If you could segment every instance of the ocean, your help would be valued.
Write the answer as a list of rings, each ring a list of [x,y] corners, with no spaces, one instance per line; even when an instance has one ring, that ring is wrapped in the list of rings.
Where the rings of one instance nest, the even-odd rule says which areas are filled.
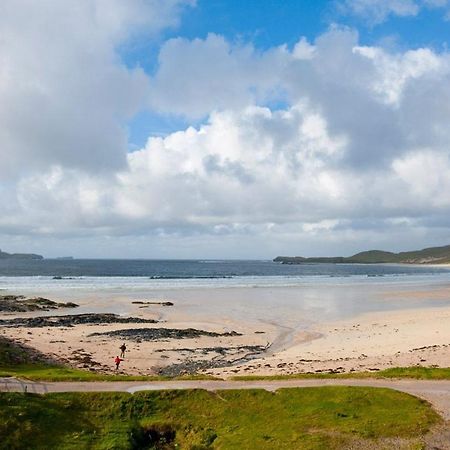
[[[284,287],[320,284],[335,285],[362,283],[366,284],[387,283],[393,284],[398,283],[450,282],[450,268],[445,267],[385,264],[314,264],[288,265],[260,260],[134,260],[104,259],[81,259],[65,260],[55,259],[33,260],[6,260],[0,260],[0,289],[26,289],[41,288],[46,290],[54,288],[77,289],[104,289],[117,287],[160,289],[248,287]]]

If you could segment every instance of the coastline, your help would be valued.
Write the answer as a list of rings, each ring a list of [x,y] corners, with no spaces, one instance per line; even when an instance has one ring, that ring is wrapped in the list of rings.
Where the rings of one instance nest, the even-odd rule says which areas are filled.
[[[87,312],[111,312],[111,305],[115,302],[115,310],[120,316],[157,320],[155,324],[128,323],[90,324],[55,327],[1,327],[0,335],[12,338],[74,367],[113,374],[113,359],[119,352],[120,345],[125,342],[128,348],[120,373],[138,375],[172,374],[194,371],[226,378],[237,375],[280,375],[306,372],[321,373],[359,372],[403,366],[450,367],[450,286],[437,285],[432,289],[428,286],[413,290],[391,290],[387,293],[376,290],[376,295],[382,303],[396,299],[399,303],[413,300],[419,307],[358,313],[340,319],[326,318],[320,321],[302,316],[301,311],[284,318],[285,312],[290,310],[288,301],[277,315],[269,309],[263,317],[251,316],[248,311],[253,305],[241,306],[241,311],[230,311],[239,304],[239,298],[221,310],[213,311],[224,296],[230,295],[230,291],[222,291],[209,308],[201,308],[201,301],[193,304],[194,293],[183,302],[179,299],[171,306],[131,304],[130,297],[123,296],[115,299],[91,296],[80,301],[80,310],[62,310],[40,313],[0,314],[0,319],[53,315],[78,314]],[[221,336],[202,335],[189,338],[168,338],[146,341],[107,335],[90,336],[95,333],[118,332],[124,330],[149,328],[202,330],[206,332],[225,334]],[[180,294],[180,298],[187,295],[185,291]],[[230,314],[222,314],[228,308]]]

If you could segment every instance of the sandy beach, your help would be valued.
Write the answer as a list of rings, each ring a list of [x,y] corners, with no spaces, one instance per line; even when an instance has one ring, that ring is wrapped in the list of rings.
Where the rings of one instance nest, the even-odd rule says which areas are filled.
[[[377,301],[405,301],[405,309],[389,310],[386,305],[379,311],[353,314],[349,317],[337,320],[331,315],[323,320],[307,311],[300,310],[287,315],[281,301],[279,314],[267,312],[262,304],[260,313],[250,314],[243,305],[236,302],[216,311],[213,296],[209,307],[200,308],[193,300],[198,292],[181,292],[170,307],[158,304],[133,303],[133,298],[123,295],[112,299],[108,296],[82,296],[78,302],[80,307],[69,310],[64,308],[56,311],[0,314],[0,320],[55,315],[116,312],[120,318],[153,319],[157,323],[96,323],[61,326],[1,326],[0,333],[35,348],[44,354],[75,367],[109,373],[114,371],[113,361],[123,343],[128,347],[119,371],[126,374],[147,375],[162,374],[171,375],[198,372],[224,377],[245,374],[271,375],[304,372],[334,372],[373,371],[392,367],[407,366],[450,367],[450,287],[437,285],[405,289],[373,290]],[[217,293],[217,306],[225,296],[234,294],[239,299],[238,291],[224,290]],[[141,336],[149,330],[159,329],[160,337]],[[175,334],[192,329],[200,335],[191,336],[188,331],[184,336]],[[149,300],[157,302],[168,298],[166,294]],[[411,301],[423,307],[407,308]],[[73,294],[66,293],[65,298],[74,299]],[[292,289],[290,295],[298,295],[298,290]],[[165,336],[168,331],[176,335]]]

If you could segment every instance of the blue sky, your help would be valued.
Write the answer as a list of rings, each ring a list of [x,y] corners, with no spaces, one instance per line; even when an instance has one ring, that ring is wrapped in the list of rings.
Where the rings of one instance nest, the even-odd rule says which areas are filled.
[[[225,37],[229,42],[250,43],[262,51],[276,46],[287,45],[290,49],[303,36],[312,42],[334,24],[349,27],[358,31],[361,45],[379,45],[398,51],[423,47],[429,47],[439,51],[445,50],[450,40],[450,22],[446,20],[441,8],[424,8],[415,16],[402,17],[391,15],[381,23],[374,24],[365,17],[356,16],[342,10],[338,1],[314,0],[198,0],[194,8],[185,8],[178,27],[166,29],[156,41],[144,40],[125,45],[120,54],[129,67],[140,66],[150,75],[157,70],[160,46],[168,39],[182,37],[190,40],[198,38],[203,39],[210,33],[215,33]],[[150,135],[163,136],[192,124],[198,126],[201,120],[193,123],[178,115],[158,114],[149,110],[139,112],[128,125],[129,131],[130,151],[143,146]]]
[[[270,258],[278,254],[323,255],[336,254],[348,255],[369,248],[399,251],[449,243],[450,227],[450,34],[450,0],[223,1],[215,0],[44,0],[3,0],[0,18],[0,183],[0,248],[14,253],[31,251],[49,256],[167,258]]]

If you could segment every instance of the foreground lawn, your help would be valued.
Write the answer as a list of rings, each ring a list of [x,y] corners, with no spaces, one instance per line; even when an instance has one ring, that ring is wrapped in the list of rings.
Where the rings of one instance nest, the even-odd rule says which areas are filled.
[[[381,444],[395,440],[395,448],[418,449],[420,437],[434,424],[441,420],[427,403],[406,394],[386,389],[354,387],[322,387],[320,388],[282,389],[273,394],[262,390],[220,391],[213,393],[201,390],[177,391],[140,392],[133,395],[122,393],[70,393],[45,395],[9,393],[0,394],[0,448],[15,449],[176,449],[333,449],[339,449],[351,444],[364,448],[364,444]]]

